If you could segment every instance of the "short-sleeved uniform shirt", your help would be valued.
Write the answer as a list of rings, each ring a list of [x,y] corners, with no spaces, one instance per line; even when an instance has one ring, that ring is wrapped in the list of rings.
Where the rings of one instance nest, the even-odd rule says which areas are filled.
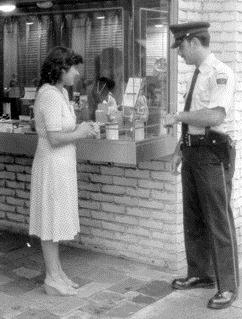
[[[191,106],[190,111],[196,111],[204,108],[208,108],[223,107],[226,113],[226,118],[224,122],[220,125],[212,128],[215,130],[226,133],[227,131],[226,124],[232,110],[233,102],[234,89],[235,85],[234,74],[231,68],[226,65],[215,57],[215,55],[211,53],[203,62],[199,67],[200,72],[197,79],[193,93]],[[205,134],[205,129],[200,127],[189,125],[188,130],[189,134]],[[191,82],[189,82],[187,92],[188,92]]]

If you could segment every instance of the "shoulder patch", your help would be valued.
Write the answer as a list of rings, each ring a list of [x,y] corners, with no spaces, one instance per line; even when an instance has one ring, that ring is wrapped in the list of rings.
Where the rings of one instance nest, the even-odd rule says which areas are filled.
[[[228,76],[226,73],[218,73],[216,77],[216,83],[219,85],[225,85],[227,84]]]
[[[217,78],[216,81],[218,85],[225,85],[227,82],[227,78]]]

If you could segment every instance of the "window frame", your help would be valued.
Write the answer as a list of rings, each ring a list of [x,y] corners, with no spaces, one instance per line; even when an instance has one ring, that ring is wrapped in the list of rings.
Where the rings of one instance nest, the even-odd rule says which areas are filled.
[[[178,58],[177,50],[171,49],[170,50],[168,56],[168,62],[169,67],[168,76],[168,88],[169,92],[168,95],[168,101],[169,105],[168,112],[176,112],[177,110],[177,92],[178,70],[178,65],[177,56]],[[169,17],[169,26],[178,22],[178,0],[170,0],[169,8],[170,12]],[[168,39],[169,39],[168,44],[169,49],[173,41],[173,38],[170,32]]]

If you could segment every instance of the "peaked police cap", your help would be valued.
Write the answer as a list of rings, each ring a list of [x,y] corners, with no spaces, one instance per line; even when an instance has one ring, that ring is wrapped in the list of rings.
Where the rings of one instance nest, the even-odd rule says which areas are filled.
[[[187,38],[191,35],[195,36],[195,35],[203,32],[207,32],[210,25],[208,22],[202,21],[204,22],[194,22],[178,24],[174,24],[169,27],[170,30],[174,36],[175,41],[174,42],[171,46],[171,48],[176,48]]]

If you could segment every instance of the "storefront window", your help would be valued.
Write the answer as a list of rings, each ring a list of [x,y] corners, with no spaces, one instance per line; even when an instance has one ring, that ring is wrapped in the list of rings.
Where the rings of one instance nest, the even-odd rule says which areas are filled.
[[[5,18],[4,25],[4,85],[8,94],[11,90],[9,84],[14,82],[19,88],[19,96],[14,96],[21,98],[21,88],[37,87],[40,73],[41,66],[49,50],[56,45],[61,45],[70,47],[83,56],[84,64],[79,66],[81,76],[77,78],[74,87],[69,89],[70,97],[74,104],[78,122],[89,120],[95,121],[106,126],[106,131],[114,129],[113,139],[138,141],[166,135],[167,131],[161,125],[162,117],[169,109],[169,75],[170,71],[168,26],[169,22],[171,1],[166,0],[121,0],[117,1],[107,1],[103,4],[91,9],[87,0],[86,8],[82,2],[82,8],[74,11],[60,8],[52,13],[40,14],[28,13]]]

